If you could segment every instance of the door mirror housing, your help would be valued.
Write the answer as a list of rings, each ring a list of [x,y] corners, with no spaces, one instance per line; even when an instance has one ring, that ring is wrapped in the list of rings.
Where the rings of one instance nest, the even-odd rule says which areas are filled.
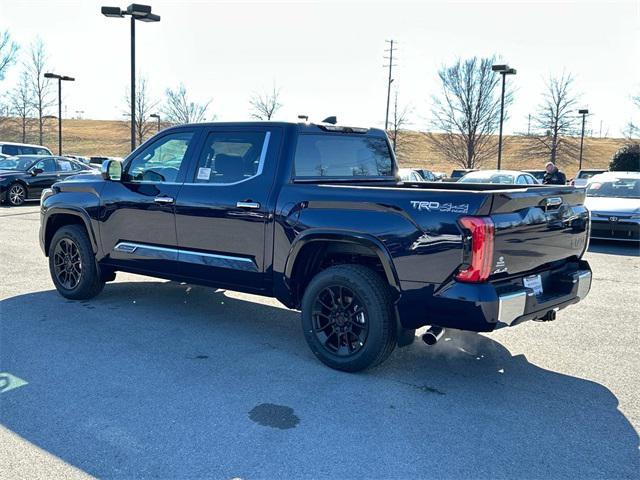
[[[122,174],[122,164],[120,161],[113,159],[108,159],[103,162],[101,168],[101,175],[104,180],[111,181],[120,181]]]
[[[37,176],[39,174],[43,173],[44,170],[40,168],[33,168],[31,171],[31,175],[33,176]]]

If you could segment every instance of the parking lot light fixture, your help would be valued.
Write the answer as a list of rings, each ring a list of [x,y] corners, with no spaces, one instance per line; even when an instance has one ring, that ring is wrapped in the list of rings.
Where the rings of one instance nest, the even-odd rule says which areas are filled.
[[[589,113],[589,109],[579,109],[578,112],[582,117],[581,141],[580,143],[579,164],[579,170],[583,169],[582,168],[583,150],[584,135],[585,129],[585,121],[586,117]]]
[[[512,68],[505,64],[497,64],[492,66],[492,71],[502,74],[501,106],[500,111],[499,136],[497,168],[499,171],[501,168],[502,146],[503,123],[504,117],[504,103],[505,91],[506,75],[514,75],[517,73],[516,69]]]
[[[62,157],[62,110],[61,91],[61,87],[62,81],[75,81],[75,78],[69,76],[56,74],[54,73],[48,72],[44,74],[44,78],[51,79],[58,79],[58,147],[58,154]]]
[[[160,126],[161,118],[159,114],[153,113],[155,114],[150,114],[150,118],[156,118],[157,120],[157,132],[161,131],[160,130]]]
[[[139,4],[130,4],[125,11],[117,7],[105,6],[101,7],[101,12],[104,16],[114,18],[122,18],[127,15],[131,17],[131,83],[130,88],[131,92],[130,96],[131,108],[131,152],[136,148],[135,117],[135,20],[146,22],[160,22],[160,16],[151,13],[152,7],[147,5]]]

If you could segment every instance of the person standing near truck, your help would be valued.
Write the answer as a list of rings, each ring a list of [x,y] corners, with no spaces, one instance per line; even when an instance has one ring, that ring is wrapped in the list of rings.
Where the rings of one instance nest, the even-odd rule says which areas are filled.
[[[544,175],[542,184],[566,185],[566,178],[565,174],[558,169],[556,165],[552,162],[548,162],[545,166],[546,173]]]

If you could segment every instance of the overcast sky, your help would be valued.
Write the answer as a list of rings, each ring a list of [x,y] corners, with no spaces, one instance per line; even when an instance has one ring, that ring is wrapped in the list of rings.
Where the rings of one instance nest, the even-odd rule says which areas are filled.
[[[381,2],[329,1],[317,2],[234,2],[155,0],[150,3],[163,20],[157,24],[137,23],[137,69],[147,76],[154,95],[161,99],[166,88],[183,82],[195,99],[212,99],[212,111],[219,120],[248,120],[250,94],[279,85],[284,105],[277,119],[294,120],[298,114],[308,114],[313,121],[335,114],[342,124],[382,126],[384,121],[387,73],[382,64],[386,38],[398,40],[397,67],[393,74],[401,102],[414,106],[413,128],[427,129],[432,94],[438,91],[437,68],[458,58],[497,54],[518,71],[517,76],[508,78],[509,86],[517,89],[506,132],[526,131],[528,114],[535,111],[546,77],[569,72],[576,76],[575,90],[582,93],[582,104],[592,110],[591,126],[598,135],[601,121],[611,137],[619,134],[630,119],[640,124],[640,111],[631,105],[630,94],[640,91],[640,1],[541,1],[463,2],[459,1]],[[129,77],[129,19],[111,19],[100,15],[100,5],[113,5],[109,0],[0,0],[0,31],[7,28],[25,50],[38,35],[45,41],[53,71],[76,77],[76,83],[64,85],[67,116],[83,109],[85,118],[123,119],[123,99]],[[20,66],[14,66],[0,86],[5,91],[14,85]]]

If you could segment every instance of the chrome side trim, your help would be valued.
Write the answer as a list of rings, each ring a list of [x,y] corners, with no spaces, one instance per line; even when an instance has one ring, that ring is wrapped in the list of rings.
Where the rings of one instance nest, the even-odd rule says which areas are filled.
[[[178,261],[215,267],[244,271],[257,272],[257,267],[254,261],[247,258],[198,252],[180,249],[178,252]]]
[[[520,316],[524,315],[526,304],[527,292],[523,290],[507,294],[498,296],[498,321],[510,325]]]
[[[586,297],[590,290],[592,279],[592,273],[587,270],[583,270],[575,273],[573,282],[578,284],[576,296],[581,300]]]
[[[174,248],[161,247],[131,242],[120,242],[112,249],[116,252],[150,258],[171,260],[183,262],[237,270],[256,272],[258,271],[257,266],[253,260],[248,258],[214,254]]]
[[[153,258],[158,259],[173,260],[177,260],[178,256],[177,249],[149,245],[130,242],[120,242],[114,247],[114,251],[131,255],[134,254],[139,257]]]

